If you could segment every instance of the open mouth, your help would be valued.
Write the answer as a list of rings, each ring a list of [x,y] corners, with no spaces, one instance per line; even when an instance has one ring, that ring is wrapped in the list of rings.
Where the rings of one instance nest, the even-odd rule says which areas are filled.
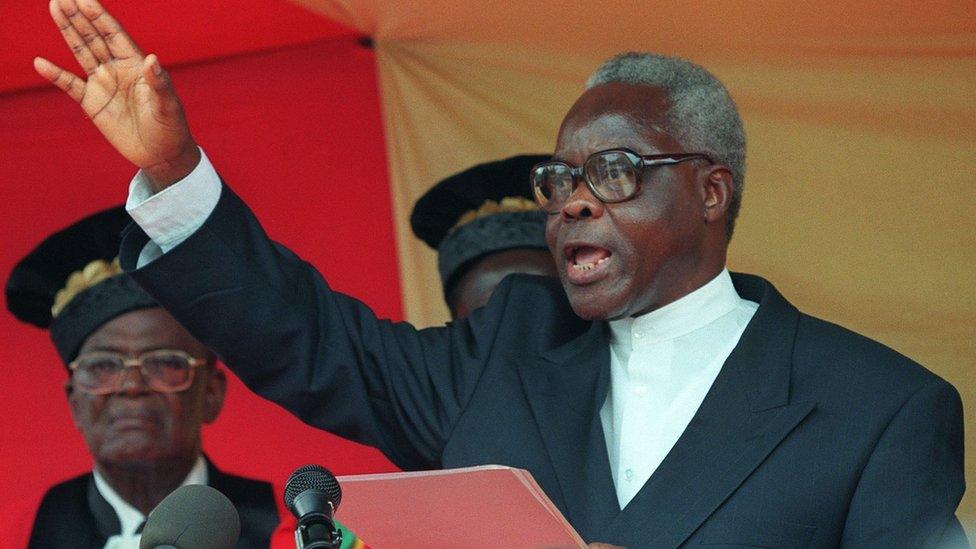
[[[601,248],[589,246],[570,247],[568,258],[573,269],[584,271],[592,270],[609,260],[612,254],[608,250]]]
[[[582,244],[567,246],[564,251],[567,262],[567,274],[571,282],[578,284],[584,284],[596,281],[605,274],[607,265],[612,260],[612,252],[604,248]]]

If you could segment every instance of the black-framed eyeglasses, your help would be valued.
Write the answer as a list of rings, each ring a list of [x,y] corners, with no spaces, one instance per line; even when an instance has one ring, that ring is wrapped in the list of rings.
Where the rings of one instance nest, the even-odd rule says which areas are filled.
[[[559,211],[575,192],[579,178],[584,179],[589,189],[596,198],[605,203],[614,203],[626,201],[636,195],[640,187],[643,170],[648,167],[672,165],[695,159],[703,159],[711,163],[715,162],[705,153],[682,153],[641,155],[624,148],[616,148],[592,153],[580,168],[563,161],[553,161],[537,164],[531,169],[530,178],[535,200],[544,211],[551,213]]]
[[[139,368],[144,380],[150,389],[164,393],[172,393],[185,390],[193,383],[195,368],[207,363],[205,359],[193,357],[184,351],[166,349],[150,351],[132,359],[110,352],[91,352],[80,355],[68,365],[73,374],[72,380],[73,386],[83,392],[98,395],[109,394],[120,390],[126,369],[132,367]]]

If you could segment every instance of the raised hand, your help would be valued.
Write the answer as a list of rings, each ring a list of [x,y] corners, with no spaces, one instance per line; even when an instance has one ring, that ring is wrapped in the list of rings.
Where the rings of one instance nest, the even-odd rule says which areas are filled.
[[[186,176],[199,162],[199,151],[190,133],[181,105],[168,77],[154,54],[145,57],[119,23],[95,0],[51,0],[49,6],[52,17],[87,76],[85,80],[40,57],[34,59],[35,70],[76,101],[101,132],[120,153],[145,172],[156,192]]]

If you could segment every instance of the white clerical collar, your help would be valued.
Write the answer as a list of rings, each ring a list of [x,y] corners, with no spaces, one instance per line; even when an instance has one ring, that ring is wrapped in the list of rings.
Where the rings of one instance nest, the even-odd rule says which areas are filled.
[[[141,512],[123,499],[108,483],[95,467],[93,474],[96,489],[115,511],[121,524],[121,536],[125,537],[134,536],[139,527],[145,522],[146,518]],[[199,455],[189,473],[180,486],[191,485],[206,485],[209,481],[205,458]]]
[[[707,325],[735,309],[741,300],[734,287],[728,269],[723,269],[721,273],[703,286],[667,305],[638,317],[630,317],[609,322],[611,333],[611,344],[634,347],[673,339],[689,333]]]

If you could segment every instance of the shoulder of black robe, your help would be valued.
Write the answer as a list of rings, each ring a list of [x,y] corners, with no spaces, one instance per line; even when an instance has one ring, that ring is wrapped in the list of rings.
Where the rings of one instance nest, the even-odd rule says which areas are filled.
[[[280,521],[271,483],[223,473],[208,459],[208,484],[222,493],[231,501],[239,513],[241,526],[241,534],[236,549],[253,549],[269,547],[271,537]]]
[[[58,484],[50,488],[43,497],[39,506],[32,529],[28,547],[32,549],[69,547],[74,548],[102,548],[110,536],[120,533],[121,526],[114,510],[98,491],[91,473],[87,473]]]
[[[121,533],[121,526],[114,510],[96,489],[91,472],[52,486],[42,498],[32,528],[28,547],[32,549],[69,548],[103,548],[109,537]],[[265,482],[223,473],[208,460],[209,485],[227,496],[238,511],[241,521],[241,535],[237,545],[238,549],[266,549],[269,545],[271,536],[280,521],[271,484]]]

